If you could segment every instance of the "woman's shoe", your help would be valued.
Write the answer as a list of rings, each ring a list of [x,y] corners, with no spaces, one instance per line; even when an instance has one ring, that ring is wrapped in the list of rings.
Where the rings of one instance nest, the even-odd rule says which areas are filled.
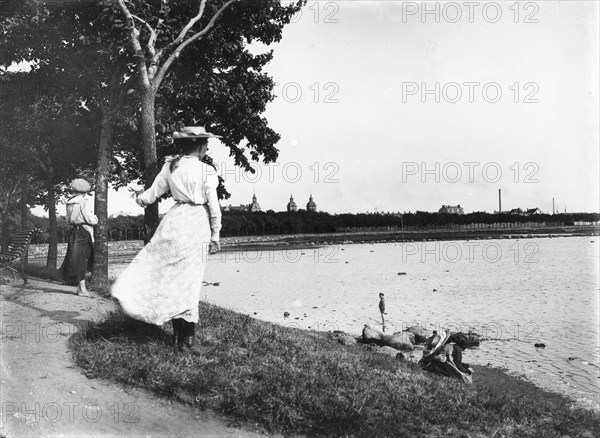
[[[172,324],[173,331],[172,344],[175,347],[179,348],[180,343],[181,339],[181,324],[182,320],[178,318],[176,318],[171,320]]]
[[[198,346],[195,345],[195,323],[189,322],[181,319],[181,329],[179,341],[179,349],[181,352],[190,353],[194,355],[201,355],[202,353]]]
[[[200,349],[195,343],[195,336],[183,336],[179,347],[180,352],[192,354],[198,356],[202,355],[202,351]]]

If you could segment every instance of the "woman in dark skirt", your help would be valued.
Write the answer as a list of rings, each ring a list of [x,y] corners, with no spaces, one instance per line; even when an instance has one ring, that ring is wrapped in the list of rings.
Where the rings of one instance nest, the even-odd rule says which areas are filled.
[[[77,295],[82,296],[91,296],[87,290],[85,282],[85,276],[86,272],[91,271],[93,264],[93,250],[94,238],[93,226],[98,223],[97,217],[93,214],[91,206],[91,199],[88,193],[91,189],[90,183],[82,179],[75,179],[71,184],[71,188],[76,194],[67,201],[66,212],[66,221],[71,226],[71,230],[69,234],[67,252],[62,267],[63,280],[68,284],[73,285],[77,285]]]

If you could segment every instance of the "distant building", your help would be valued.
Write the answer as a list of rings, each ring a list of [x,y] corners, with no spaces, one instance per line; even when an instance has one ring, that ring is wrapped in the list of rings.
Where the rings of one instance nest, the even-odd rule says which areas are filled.
[[[532,209],[527,209],[524,213],[525,216],[529,216],[534,215],[543,214],[542,210],[538,208],[530,208]]]
[[[222,212],[231,211],[256,212],[262,211],[261,210],[259,203],[258,205],[257,199],[255,194],[254,194],[252,199],[252,203],[247,205],[241,204],[238,206],[233,206],[230,204],[229,206],[225,206],[221,207]]]
[[[508,214],[513,215],[518,215],[522,216],[524,215],[524,211],[522,209],[518,208],[514,209],[511,209],[508,213]]]
[[[308,211],[312,211],[316,212],[317,210],[317,206],[313,199],[312,194],[311,194],[309,198],[309,202],[307,203],[306,210]]]
[[[252,212],[260,212],[261,210],[260,206],[257,201],[256,195],[254,193],[252,200],[252,202],[249,207],[249,211]]]
[[[459,214],[460,215],[464,214],[464,209],[459,205],[455,206],[447,205],[441,205],[443,206],[439,209],[438,213]]]
[[[245,205],[241,204],[238,206],[232,206],[231,204],[228,206],[224,206],[220,209],[223,211],[248,211],[248,205]]]
[[[294,200],[292,194],[290,197],[290,200],[287,205],[287,211],[290,212],[296,212],[298,209],[297,205]]]

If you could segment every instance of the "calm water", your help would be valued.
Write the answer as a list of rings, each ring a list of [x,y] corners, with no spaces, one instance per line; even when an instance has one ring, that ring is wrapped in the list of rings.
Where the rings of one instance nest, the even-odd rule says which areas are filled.
[[[416,323],[431,329],[443,327],[465,331],[471,328],[488,339],[479,348],[466,351],[465,362],[504,367],[513,373],[526,377],[541,386],[566,394],[587,406],[598,407],[600,401],[599,300],[599,237],[561,237],[551,238],[339,245],[305,250],[223,253],[210,259],[205,276],[207,282],[220,284],[203,287],[203,299],[272,322],[317,330],[342,330],[359,335],[365,323],[381,324],[377,296],[382,291],[386,294],[387,320],[397,331]],[[535,348],[534,343],[545,343],[545,348]]]

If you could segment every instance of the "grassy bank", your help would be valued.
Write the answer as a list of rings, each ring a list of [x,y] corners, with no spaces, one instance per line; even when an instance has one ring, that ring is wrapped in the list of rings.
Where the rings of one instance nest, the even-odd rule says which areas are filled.
[[[110,315],[106,321],[92,325],[72,337],[71,346],[75,361],[90,378],[102,378],[122,384],[145,388],[165,397],[188,403],[200,409],[211,409],[223,414],[235,422],[289,435],[328,436],[527,436],[593,436],[592,432],[600,427],[599,414],[570,408],[568,401],[558,395],[548,393],[497,370],[476,367],[475,384],[467,387],[458,381],[422,372],[415,364],[372,353],[359,346],[343,346],[310,332],[265,323],[231,311],[202,303],[200,307],[200,327],[197,338],[205,353],[201,358],[176,353],[169,344],[170,330],[134,321],[118,313]]]

